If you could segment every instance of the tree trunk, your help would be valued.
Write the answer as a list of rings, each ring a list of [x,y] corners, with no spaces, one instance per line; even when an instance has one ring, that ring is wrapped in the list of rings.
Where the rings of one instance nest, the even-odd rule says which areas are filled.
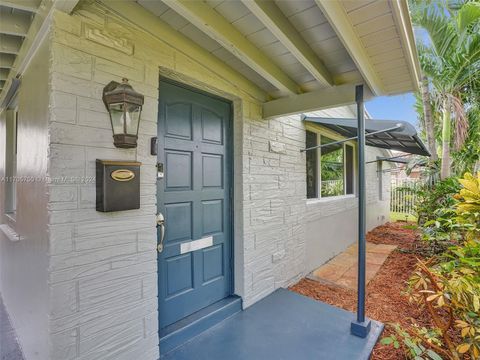
[[[474,165],[473,172],[475,175],[478,172],[480,172],[480,160],[477,160]]]
[[[430,99],[429,86],[428,78],[424,74],[422,77],[422,88],[421,90],[424,115],[425,130],[426,132],[428,149],[431,154],[431,158],[430,159],[432,162],[438,159],[433,119],[432,115],[432,111]]]
[[[443,100],[442,119],[442,149],[441,170],[440,177],[442,180],[448,178],[450,175],[450,149],[451,127],[451,112],[450,103],[447,97]]]

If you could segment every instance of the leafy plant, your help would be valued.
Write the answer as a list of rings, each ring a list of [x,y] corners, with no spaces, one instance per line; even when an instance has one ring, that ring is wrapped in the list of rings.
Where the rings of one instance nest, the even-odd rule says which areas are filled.
[[[419,334],[422,334],[422,337],[414,334],[413,335],[401,328],[400,324],[390,324],[390,326],[395,332],[395,334],[382,338],[380,342],[383,345],[391,345],[396,349],[400,348],[400,344],[401,342],[406,350],[408,356],[416,360],[442,360],[442,357],[435,351],[428,347],[422,346],[422,341],[428,341],[431,345],[436,344],[435,347],[439,347],[438,351],[442,353],[438,339],[438,334],[425,328],[417,328]]]
[[[448,249],[448,247],[456,244],[461,238],[461,234],[464,227],[458,223],[456,216],[456,211],[452,206],[447,208],[440,208],[435,210],[434,213],[435,218],[424,223],[421,229],[422,234],[422,238],[428,242],[433,254],[437,254],[443,252]]]
[[[433,190],[431,195],[426,194],[425,209],[435,210],[427,216],[435,218],[424,221],[422,225],[423,234],[431,244],[441,244],[443,248],[442,252],[426,261],[418,259],[416,268],[409,281],[409,285],[406,293],[412,302],[425,309],[429,316],[432,324],[429,328],[421,328],[414,324],[403,330],[399,325],[393,326],[395,334],[382,340],[384,344],[403,344],[409,356],[415,359],[434,359],[443,358],[457,360],[467,357],[471,359],[480,359],[480,172],[475,176],[467,172],[458,182],[442,182],[438,188]],[[462,187],[455,196],[450,193],[459,183]],[[438,206],[443,203],[444,207]]]
[[[460,191],[458,195],[455,196],[459,202],[456,208],[458,222],[464,226],[467,234],[467,239],[480,239],[480,170],[475,177],[469,173],[465,174],[463,179],[459,180],[463,187]]]
[[[450,359],[460,359],[463,354],[467,353],[474,359],[478,359],[480,355],[480,319],[478,313],[480,309],[480,280],[479,276],[480,264],[477,257],[480,253],[480,242],[473,242],[463,246],[452,247],[445,256],[450,261],[441,261],[433,265],[418,260],[417,268],[410,280],[408,292],[411,301],[425,308],[430,316],[433,325],[432,329],[439,332],[442,347]],[[462,341],[457,341],[459,334]]]
[[[455,178],[450,178],[437,182],[434,186],[426,185],[423,186],[417,189],[418,200],[416,206],[417,219],[420,226],[424,226],[426,222],[437,219],[438,215],[437,210],[442,209],[452,208],[456,202],[454,196],[460,189],[460,182]]]

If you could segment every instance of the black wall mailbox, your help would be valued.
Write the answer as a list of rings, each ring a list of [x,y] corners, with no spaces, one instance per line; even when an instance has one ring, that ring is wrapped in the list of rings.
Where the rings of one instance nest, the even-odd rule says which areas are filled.
[[[96,159],[96,211],[107,212],[136,209],[140,209],[140,162],[128,161],[118,161],[102,160]]]

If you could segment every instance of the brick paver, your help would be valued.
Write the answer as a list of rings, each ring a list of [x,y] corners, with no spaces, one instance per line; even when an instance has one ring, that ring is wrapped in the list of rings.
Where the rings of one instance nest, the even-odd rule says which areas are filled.
[[[310,278],[321,282],[330,283],[352,289],[356,289],[357,283],[357,245],[353,244],[344,251],[311,273]],[[367,243],[366,264],[366,280],[367,284],[374,278],[384,262],[390,254],[398,246],[394,245]]]

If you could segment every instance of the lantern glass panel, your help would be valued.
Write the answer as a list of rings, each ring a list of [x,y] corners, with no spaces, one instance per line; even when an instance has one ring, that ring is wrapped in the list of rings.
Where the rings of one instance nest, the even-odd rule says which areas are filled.
[[[137,135],[138,128],[141,109],[140,105],[126,103],[125,122],[126,120],[126,133],[129,134],[133,135]]]
[[[110,104],[109,109],[110,107],[110,118],[111,116],[112,127],[114,135],[121,134],[125,133],[124,132],[124,103],[117,103],[113,104]]]

